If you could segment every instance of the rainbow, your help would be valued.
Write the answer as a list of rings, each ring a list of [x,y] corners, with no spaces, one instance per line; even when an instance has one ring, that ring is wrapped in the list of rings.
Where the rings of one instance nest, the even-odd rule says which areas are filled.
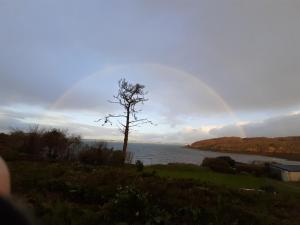
[[[152,63],[144,63],[142,64],[125,64],[119,65],[109,66],[104,69],[91,74],[83,78],[75,83],[68,89],[54,102],[49,106],[48,110],[54,110],[60,106],[61,106],[66,102],[68,97],[72,95],[84,82],[88,82],[89,79],[93,79],[97,77],[103,77],[114,74],[125,74],[121,71],[126,71],[129,73],[132,68],[145,71],[149,70],[158,72],[159,76],[166,74],[175,74],[183,79],[188,79],[192,82],[198,85],[206,90],[206,93],[213,97],[216,101],[228,114],[235,122],[238,128],[240,138],[241,137],[246,137],[246,132],[240,124],[241,124],[239,119],[230,106],[217,92],[216,90],[215,90],[197,76],[176,68],[160,64]]]

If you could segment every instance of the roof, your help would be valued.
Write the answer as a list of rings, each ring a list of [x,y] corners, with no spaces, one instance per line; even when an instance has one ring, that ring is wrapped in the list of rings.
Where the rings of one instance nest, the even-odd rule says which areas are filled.
[[[300,165],[292,165],[276,164],[272,164],[271,166],[278,168],[282,170],[288,171],[291,172],[300,172]]]

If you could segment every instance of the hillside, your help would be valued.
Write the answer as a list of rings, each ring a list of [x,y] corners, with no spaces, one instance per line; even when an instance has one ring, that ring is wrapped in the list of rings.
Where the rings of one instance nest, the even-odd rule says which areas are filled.
[[[297,160],[300,160],[300,137],[296,136],[294,137],[286,137],[268,138],[264,137],[248,138],[230,137],[226,137],[211,139],[200,141],[195,142],[188,146],[188,147],[196,149],[205,150],[210,150],[224,152],[255,154],[275,156]]]

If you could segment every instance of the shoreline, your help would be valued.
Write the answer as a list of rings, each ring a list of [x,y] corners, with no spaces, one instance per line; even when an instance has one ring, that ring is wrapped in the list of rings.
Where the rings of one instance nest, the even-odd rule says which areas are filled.
[[[288,160],[292,161],[296,161],[300,162],[300,154],[292,153],[270,153],[252,152],[240,151],[224,150],[206,149],[197,148],[186,145],[188,146],[184,146],[184,148],[189,149],[201,151],[208,151],[222,153],[229,153],[238,154],[251,155],[255,155],[262,156],[279,158]]]

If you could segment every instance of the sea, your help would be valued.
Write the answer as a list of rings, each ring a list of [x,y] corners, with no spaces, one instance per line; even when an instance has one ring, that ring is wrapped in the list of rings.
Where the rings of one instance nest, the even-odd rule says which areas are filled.
[[[182,145],[178,144],[168,144],[146,143],[128,143],[128,151],[132,153],[133,157],[133,163],[137,160],[141,160],[145,165],[158,164],[179,163],[183,163],[200,165],[204,158],[208,157],[229,156],[236,161],[246,163],[250,163],[257,162],[255,163],[266,162],[274,162],[286,164],[300,165],[300,161],[294,161],[273,157],[269,157],[265,156],[233,153],[228,153],[216,152],[207,150],[197,150],[186,148]],[[117,150],[122,148],[122,142],[106,141],[108,147],[113,148]]]

